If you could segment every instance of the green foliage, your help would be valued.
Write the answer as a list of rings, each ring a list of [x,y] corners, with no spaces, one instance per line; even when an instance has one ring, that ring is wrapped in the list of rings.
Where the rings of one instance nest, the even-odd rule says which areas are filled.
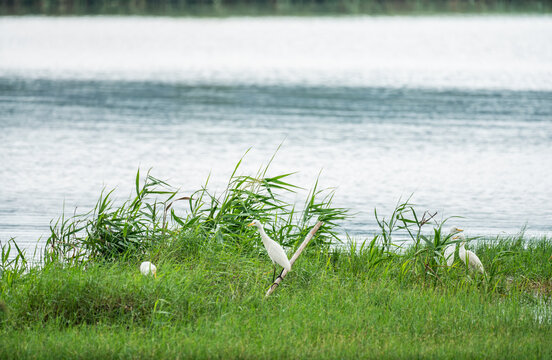
[[[144,184],[140,187],[140,171],[136,176],[136,196],[118,206],[114,206],[113,191],[103,192],[91,213],[81,214],[68,218],[64,215],[50,226],[51,233],[46,243],[45,263],[60,259],[71,262],[77,262],[92,258],[111,259],[121,258],[130,255],[141,255],[153,243],[159,240],[164,234],[164,230],[161,213],[164,206],[176,196],[176,191],[172,190],[168,184],[147,174]],[[167,196],[165,200],[161,202],[156,198],[160,195]]]
[[[507,274],[512,277],[524,277],[527,279],[539,280],[552,279],[552,250],[550,246],[552,239],[546,237],[539,239],[525,237],[522,231],[519,235],[505,238],[498,237],[490,239],[485,239],[475,244],[474,250],[478,255],[484,264],[491,264],[489,270],[498,274]]]
[[[25,255],[12,239],[1,246],[0,281],[0,358],[110,358],[185,357],[278,358],[299,357],[330,358],[386,357],[523,358],[552,357],[552,347],[547,340],[552,333],[552,240],[546,237],[531,240],[524,236],[468,239],[470,248],[478,254],[486,269],[486,275],[473,274],[458,260],[450,267],[444,267],[443,248],[460,241],[443,229],[448,219],[438,221],[433,213],[420,212],[408,201],[398,203],[388,219],[375,214],[381,230],[368,240],[347,238],[345,244],[336,241],[339,237],[339,222],[347,216],[346,210],[332,207],[333,191],[319,190],[317,180],[301,209],[285,199],[302,190],[288,181],[291,174],[268,176],[268,165],[253,176],[236,175],[242,161],[238,163],[224,191],[217,197],[205,187],[188,196],[182,196],[169,185],[147,174],[144,180],[136,176],[136,195],[117,206],[112,192],[104,192],[91,213],[64,218],[53,223],[43,266],[29,268]],[[270,236],[291,248],[298,244],[318,219],[326,223],[273,295],[264,299],[271,274],[271,266],[254,230],[246,226],[253,218],[262,220]],[[157,265],[158,278],[141,276],[138,265],[145,256]],[[410,241],[399,245],[401,235]]]
[[[348,249],[322,249],[305,252],[274,295],[264,300],[270,268],[267,260],[217,250],[200,252],[196,257],[158,263],[158,278],[144,277],[138,272],[138,263],[90,263],[85,266],[64,267],[51,265],[29,272],[1,295],[9,309],[0,331],[0,358],[97,357],[137,358],[150,357],[298,357],[309,356],[318,358],[369,357],[439,357],[472,358],[476,357],[527,358],[537,354],[551,354],[552,348],[546,339],[552,334],[552,309],[549,298],[534,299],[531,285],[514,279],[510,287],[494,293],[476,281],[468,280],[458,268],[458,278],[450,276],[445,284],[412,277],[401,279],[400,270],[406,259],[381,250],[372,240],[351,253]],[[46,355],[42,349],[46,346],[51,349]],[[552,249],[550,242],[545,247]]]
[[[202,189],[192,194],[190,201],[190,213],[185,217],[178,217],[173,210],[171,214],[172,219],[183,227],[179,231],[187,231],[191,229],[209,239],[247,249],[257,248],[258,242],[255,236],[256,230],[245,225],[256,219],[262,222],[268,235],[279,242],[284,246],[297,247],[317,220],[324,221],[324,225],[312,241],[312,246],[330,245],[334,241],[339,241],[335,228],[339,222],[347,217],[347,209],[332,207],[333,190],[318,190],[318,180],[309,194],[302,210],[297,210],[295,204],[286,200],[292,194],[302,189],[286,180],[293,174],[284,174],[270,177],[266,175],[272,160],[254,176],[240,176],[236,175],[242,160],[239,161],[234,170],[223,194],[217,197],[207,190],[207,182]]]
[[[432,214],[426,211],[420,216],[417,212],[414,205],[409,202],[410,198],[403,202],[399,201],[393,210],[391,215],[388,220],[384,217],[378,217],[377,210],[375,210],[375,217],[380,229],[380,236],[382,245],[388,252],[398,246],[392,239],[393,233],[401,232],[409,237],[413,246],[407,249],[399,247],[398,251],[403,251],[402,257],[406,259],[402,267],[404,272],[407,268],[411,269],[415,273],[421,273],[438,278],[437,273],[444,262],[443,251],[446,246],[459,242],[452,239],[454,235],[442,230],[448,219],[441,221],[435,220],[436,212]],[[427,234],[424,230],[431,225],[431,235]]]
[[[178,196],[178,192],[165,182],[155,178],[148,173],[142,185],[139,170],[136,176],[136,197],[116,206],[112,191],[102,193],[93,211],[66,218],[64,214],[50,227],[51,233],[46,243],[45,263],[61,260],[67,263],[77,263],[92,259],[122,259],[143,256],[147,251],[170,247],[173,255],[193,252],[210,243],[223,244],[233,251],[251,252],[261,250],[255,229],[247,226],[251,221],[257,219],[263,222],[269,235],[286,247],[297,247],[317,221],[324,221],[323,225],[311,243],[311,247],[328,246],[339,240],[336,229],[339,222],[347,218],[347,209],[332,207],[333,193],[331,189],[318,190],[318,180],[308,194],[303,209],[297,210],[295,203],[287,201],[290,195],[302,189],[286,180],[293,174],[267,176],[271,161],[254,176],[236,175],[243,159],[238,162],[223,193],[218,196],[208,190],[208,179],[203,187],[189,196]],[[177,201],[186,201],[189,209],[179,216],[174,205]]]
[[[19,278],[24,274],[28,267],[27,261],[24,252],[19,247],[13,238],[2,244],[0,241],[0,277],[2,281],[0,283],[0,289],[2,292],[9,287]]]

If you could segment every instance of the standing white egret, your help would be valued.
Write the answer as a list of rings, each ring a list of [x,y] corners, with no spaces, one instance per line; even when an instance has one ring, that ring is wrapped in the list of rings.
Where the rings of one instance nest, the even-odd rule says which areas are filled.
[[[152,274],[153,274],[156,279],[156,266],[150,262],[148,261],[146,261],[141,263],[140,268],[141,273],[146,276]]]
[[[478,271],[483,274],[486,274],[482,263],[478,257],[474,252],[465,249],[465,245],[466,241],[462,233],[459,237],[463,240],[461,243],[459,250],[459,256],[462,261],[468,266],[470,270]]]
[[[453,265],[454,261],[454,255],[456,247],[456,244],[450,244],[446,246],[444,250],[443,255],[445,259],[447,266],[450,267]]]
[[[271,239],[265,232],[261,224],[257,219],[252,222],[247,226],[256,226],[260,234],[263,244],[266,249],[269,256],[273,263],[278,264],[288,271],[291,269],[291,265],[284,250],[283,249],[280,244]],[[276,268],[276,266],[274,265],[273,280],[274,283]]]
[[[456,248],[456,243],[452,244],[450,244],[445,247],[443,253],[447,266],[450,267],[454,262],[454,255]],[[463,231],[463,230],[456,227],[452,227],[449,232],[450,236],[453,236],[451,240],[457,239],[458,237],[459,236],[454,236],[452,235],[454,235]]]

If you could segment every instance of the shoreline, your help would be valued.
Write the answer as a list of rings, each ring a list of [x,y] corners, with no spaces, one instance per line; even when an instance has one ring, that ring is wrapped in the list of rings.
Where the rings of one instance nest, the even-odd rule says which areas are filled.
[[[55,3],[44,2],[35,0],[23,5],[15,2],[10,5],[6,2],[0,2],[0,16],[12,15],[81,16],[109,15],[118,16],[145,16],[217,18],[246,16],[250,17],[291,16],[304,17],[367,16],[424,16],[463,15],[548,14],[552,13],[552,2],[532,1],[505,3],[500,1],[488,2],[462,2],[452,1],[442,2],[432,1],[420,3],[415,1],[393,2],[363,1],[307,2],[299,4],[284,1],[271,3],[243,4],[225,4],[221,1],[215,1],[211,4],[196,5],[189,4],[187,0],[180,0],[175,2],[146,0],[127,4],[126,6],[111,5],[102,1],[92,1],[86,5],[82,3],[70,1]]]

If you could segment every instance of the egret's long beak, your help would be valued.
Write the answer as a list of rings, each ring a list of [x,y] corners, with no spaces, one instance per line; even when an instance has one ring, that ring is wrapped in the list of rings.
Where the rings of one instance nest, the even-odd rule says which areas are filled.
[[[154,278],[157,278],[157,275],[155,271],[154,274]]]
[[[461,232],[465,231],[464,230],[459,228],[456,228],[456,231]]]
[[[249,227],[255,225],[255,223],[253,222],[247,225]]]

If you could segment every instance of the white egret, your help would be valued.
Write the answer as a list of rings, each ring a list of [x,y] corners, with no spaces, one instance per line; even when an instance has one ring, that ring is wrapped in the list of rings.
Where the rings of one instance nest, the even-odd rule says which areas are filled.
[[[465,248],[466,241],[464,235],[460,233],[459,238],[463,240],[460,245],[459,252],[459,256],[462,261],[468,266],[470,270],[478,271],[483,274],[486,274],[482,263],[478,257],[473,251],[467,250]]]
[[[284,250],[283,249],[280,244],[270,238],[265,232],[261,224],[257,219],[252,222],[247,226],[256,226],[260,234],[263,244],[266,249],[269,256],[273,263],[278,264],[288,271],[291,269],[291,265]],[[274,265],[273,280],[274,283],[276,268],[276,266]]]
[[[146,276],[153,274],[156,279],[156,266],[150,262],[148,261],[146,261],[141,263],[140,268],[141,273]]]
[[[449,245],[445,247],[443,254],[444,257],[447,265],[449,267],[453,265],[454,261],[454,255],[456,247],[456,244],[449,244]]]
[[[452,244],[450,244],[445,247],[443,253],[447,266],[451,267],[454,262],[454,255],[456,248],[456,243]],[[449,232],[451,236],[463,231],[463,230],[456,227],[452,227]],[[453,236],[452,239],[453,240],[458,238],[458,236]]]

